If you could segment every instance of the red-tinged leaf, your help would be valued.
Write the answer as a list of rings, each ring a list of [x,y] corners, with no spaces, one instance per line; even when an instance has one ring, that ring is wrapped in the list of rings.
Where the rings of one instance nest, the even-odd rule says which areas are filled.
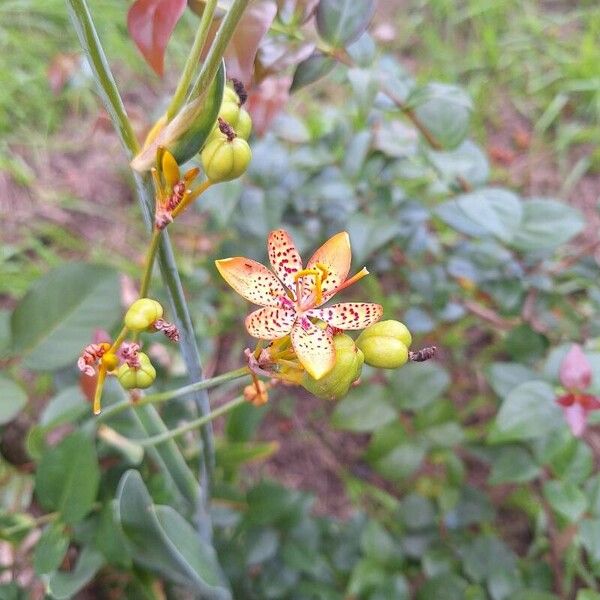
[[[225,53],[225,60],[229,77],[239,79],[247,86],[251,81],[254,68],[254,63],[260,42],[270,27],[277,12],[277,8],[274,2],[270,0],[259,0],[249,6],[243,15],[237,27],[233,37]]]
[[[291,77],[276,78],[271,77],[266,79],[257,87],[250,89],[246,106],[252,117],[253,121],[253,127],[258,136],[263,135],[268,129],[271,123],[288,101],[291,82]]]
[[[590,363],[579,345],[573,344],[565,356],[560,366],[559,378],[562,385],[569,390],[585,390],[591,385],[592,373]]]
[[[169,40],[176,25],[187,5],[186,0],[136,0],[129,9],[127,19],[129,33],[147,62],[158,75],[162,76],[164,71],[164,55]]]

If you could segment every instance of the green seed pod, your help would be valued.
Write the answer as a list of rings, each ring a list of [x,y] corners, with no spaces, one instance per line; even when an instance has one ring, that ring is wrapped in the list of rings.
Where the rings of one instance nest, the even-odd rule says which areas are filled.
[[[404,365],[408,359],[408,349],[412,342],[412,336],[404,324],[393,320],[386,320],[374,324],[364,330],[356,340],[356,345],[364,354],[365,363],[375,367],[390,369],[398,368]]]
[[[145,389],[151,386],[155,380],[156,376],[156,371],[151,363],[149,358],[145,353],[139,352],[138,356],[140,363],[140,368],[134,368],[125,363],[118,369],[117,376],[120,383],[124,389]]]
[[[163,309],[160,303],[149,298],[142,298],[135,301],[129,308],[124,319],[125,326],[132,331],[139,332],[147,330],[156,320],[162,318],[163,314]]]
[[[252,120],[249,113],[244,109],[240,108],[237,120],[233,127],[237,135],[247,141],[250,136],[252,128]]]
[[[345,334],[339,334],[333,337],[336,354],[336,361],[332,370],[320,379],[316,380],[307,373],[304,374],[301,385],[312,394],[322,399],[339,400],[347,394],[351,386],[360,376],[364,359],[362,351],[356,347],[353,339]]]
[[[234,124],[236,123],[240,112],[240,107],[237,101],[231,101],[224,99],[221,105],[218,116],[230,124],[235,128]]]
[[[212,138],[201,152],[201,160],[206,175],[209,180],[214,183],[235,179],[241,176],[246,170],[250,162],[252,155],[249,145],[244,139],[236,136],[230,139],[225,135],[219,132],[219,134]]]

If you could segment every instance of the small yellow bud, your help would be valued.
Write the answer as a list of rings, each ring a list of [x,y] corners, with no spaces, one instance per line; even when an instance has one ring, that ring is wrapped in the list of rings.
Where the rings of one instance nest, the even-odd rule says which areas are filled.
[[[219,132],[218,136],[213,137],[201,152],[201,160],[206,175],[209,180],[214,183],[235,179],[241,176],[246,170],[250,162],[252,155],[249,145],[245,140],[239,137],[234,137],[230,140],[224,135]]]
[[[336,361],[334,366],[326,375],[316,380],[305,372],[302,382],[302,386],[314,395],[323,399],[339,400],[347,394],[351,386],[360,376],[364,359],[362,351],[357,348],[352,338],[345,334],[338,334],[333,337],[336,355]]]
[[[107,353],[103,355],[101,359],[101,363],[105,366],[108,372],[112,371],[119,365],[119,360],[115,353],[111,352],[107,352]]]
[[[150,387],[155,380],[156,376],[156,371],[151,363],[149,358],[145,353],[139,352],[138,357],[140,364],[139,368],[130,367],[126,362],[118,369],[117,376],[119,381],[124,389],[144,389]]]
[[[158,319],[162,318],[163,314],[163,309],[160,303],[154,300],[147,298],[142,298],[135,301],[129,308],[124,318],[125,326],[132,331],[140,332],[146,330]]]
[[[180,170],[176,160],[173,156],[168,150],[164,150],[162,161],[162,171],[164,176],[167,183],[171,188],[180,181],[181,177]]]
[[[407,362],[409,354],[408,349],[412,342],[412,336],[404,324],[393,320],[386,320],[374,324],[364,330],[356,340],[356,344],[364,354],[365,362],[374,367],[390,369],[399,368]]]

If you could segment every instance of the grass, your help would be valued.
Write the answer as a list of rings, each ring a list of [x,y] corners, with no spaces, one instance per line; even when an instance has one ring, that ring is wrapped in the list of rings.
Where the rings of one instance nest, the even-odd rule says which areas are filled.
[[[411,0],[408,4],[408,36],[403,50],[413,56],[424,79],[433,78],[451,82],[463,82],[468,88],[476,101],[475,124],[482,136],[486,126],[500,127],[498,104],[508,97],[518,112],[532,124],[536,135],[550,141],[559,153],[578,143],[597,143],[600,138],[596,125],[600,117],[600,7],[597,2],[541,2],[513,0]],[[600,162],[600,155],[595,154],[591,157],[597,167]]]

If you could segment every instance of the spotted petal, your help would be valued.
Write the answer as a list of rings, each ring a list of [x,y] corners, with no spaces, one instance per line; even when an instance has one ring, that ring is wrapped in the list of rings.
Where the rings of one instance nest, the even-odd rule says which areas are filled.
[[[224,279],[238,294],[256,305],[276,307],[280,306],[280,298],[286,296],[286,291],[284,287],[274,274],[261,264],[253,260],[242,257],[235,257],[216,261],[217,268]]]
[[[336,304],[323,308],[310,310],[307,314],[318,318],[326,322],[333,327],[345,330],[352,330],[363,329],[380,320],[383,314],[383,308],[380,304],[368,303],[349,302]]]
[[[275,273],[284,284],[291,290],[295,291],[295,283],[294,276],[298,271],[302,270],[302,260],[294,243],[288,232],[284,230],[275,230],[270,233],[268,239],[268,254],[270,262]]]
[[[335,351],[333,343],[332,335],[326,330],[316,326],[307,317],[302,317],[296,321],[291,333],[291,339],[293,348],[298,358],[305,369],[314,379],[318,380],[329,372],[335,364]]]
[[[346,278],[349,272],[351,261],[351,249],[349,236],[347,232],[340,232],[332,237],[321,246],[314,254],[309,261],[306,268],[309,269],[314,268],[319,263],[323,265],[328,269],[328,273],[322,282],[322,290],[324,295],[334,291]],[[314,291],[314,279],[308,277],[304,279],[312,282],[305,286],[305,290]]]
[[[289,334],[296,319],[296,311],[292,309],[287,309],[268,307],[264,307],[248,315],[245,321],[246,327],[250,335],[256,338],[268,340],[274,340],[285,336]]]

